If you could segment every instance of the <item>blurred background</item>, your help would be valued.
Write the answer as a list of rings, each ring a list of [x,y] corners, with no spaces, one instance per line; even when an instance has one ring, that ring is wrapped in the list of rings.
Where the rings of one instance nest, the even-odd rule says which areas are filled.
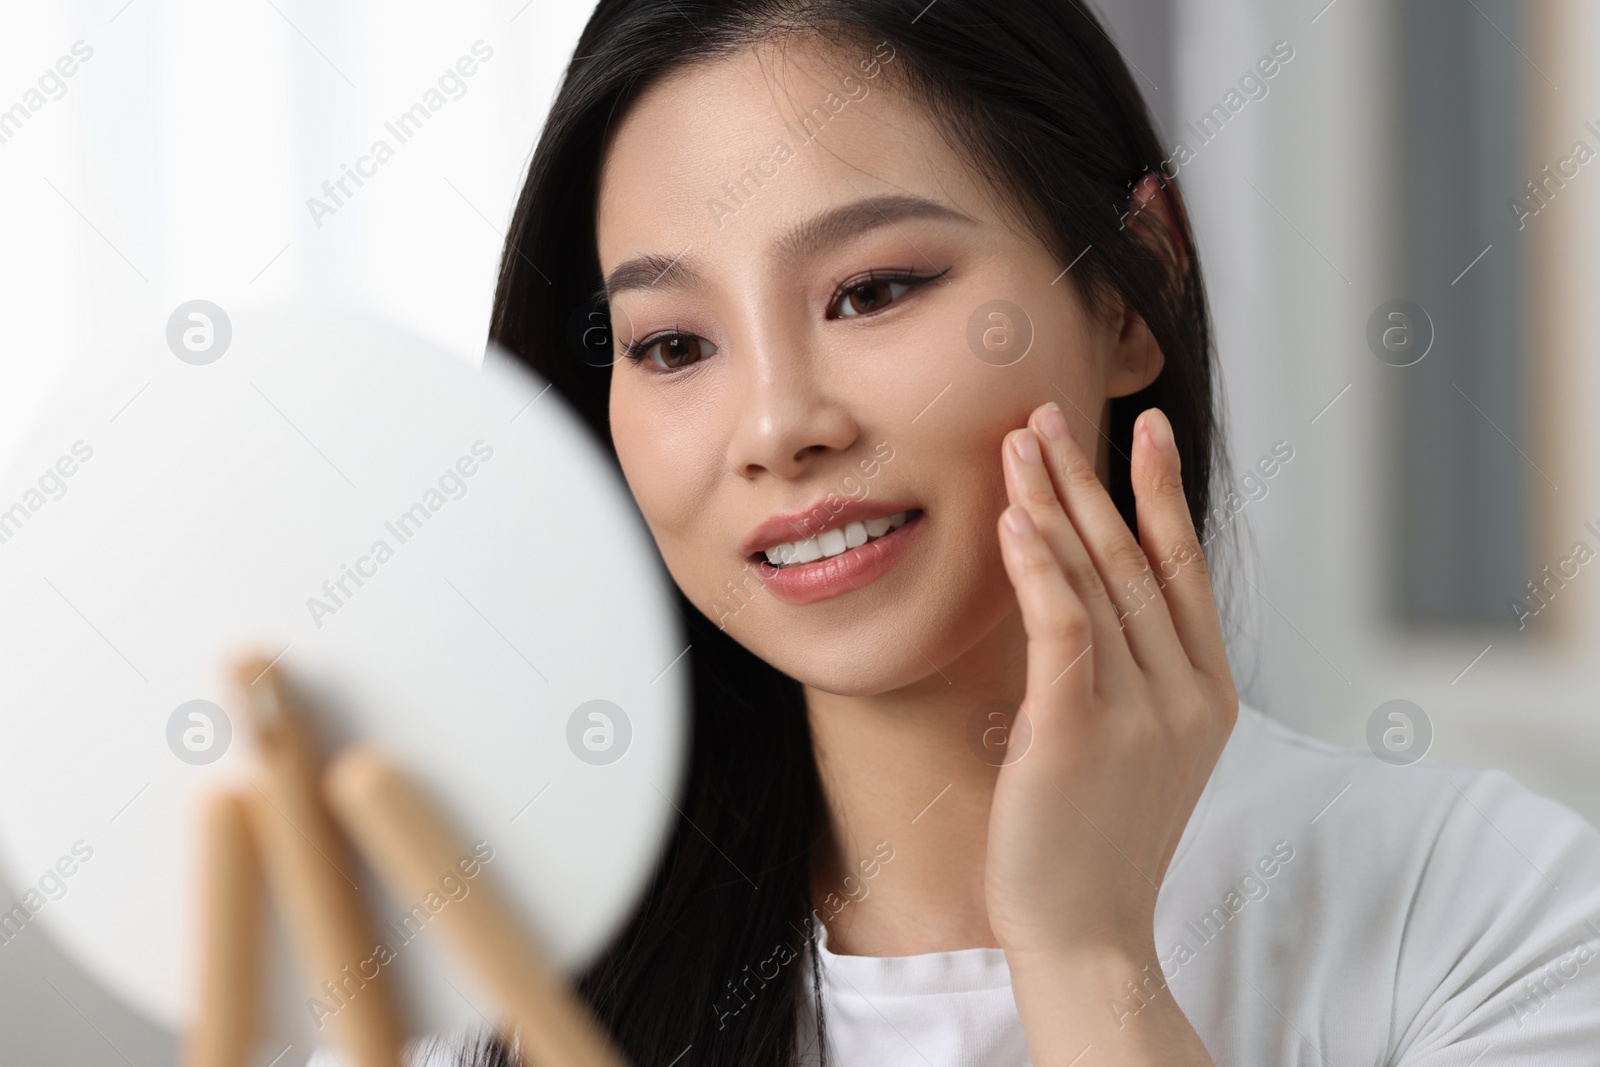
[[[1195,223],[1214,311],[1234,471],[1218,491],[1232,657],[1244,700],[1300,730],[1350,748],[1364,747],[1375,711],[1391,699],[1412,701],[1432,737],[1428,758],[1504,770],[1600,823],[1600,385],[1600,12],[1600,5],[1579,0],[1101,0],[1096,6],[1149,101]],[[222,305],[311,291],[363,300],[471,361],[480,360],[502,238],[526,162],[589,5],[555,0],[464,0],[448,5],[290,0],[109,0],[0,8],[0,464],[5,463],[75,349],[146,323],[159,330],[177,305],[200,298]],[[9,1064],[170,1064],[175,1041],[111,1000],[31,926],[0,945],[0,1059]]]

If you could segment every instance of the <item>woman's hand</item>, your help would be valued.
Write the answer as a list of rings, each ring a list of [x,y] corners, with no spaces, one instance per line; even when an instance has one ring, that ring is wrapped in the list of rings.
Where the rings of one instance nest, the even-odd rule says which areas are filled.
[[[1152,931],[1158,888],[1237,717],[1238,705],[1203,555],[1189,515],[1169,423],[1157,409],[1147,409],[1135,424],[1131,462],[1139,536],[1134,537],[1096,476],[1092,457],[1074,441],[1062,412],[1052,403],[1035,410],[1028,427],[1008,435],[1002,449],[1010,506],[999,522],[1003,559],[1017,595],[1028,640],[1026,694],[1012,736],[1029,747],[1000,770],[991,810],[985,878],[990,925],[1006,953],[1036,1062],[1071,1061],[1085,1043],[1107,1041],[1131,1055],[1098,1062],[1145,1062],[1142,1055],[1159,1052],[1167,1062],[1209,1062],[1202,1046],[1165,991]],[[1125,980],[1140,988],[1141,998],[1130,996]]]

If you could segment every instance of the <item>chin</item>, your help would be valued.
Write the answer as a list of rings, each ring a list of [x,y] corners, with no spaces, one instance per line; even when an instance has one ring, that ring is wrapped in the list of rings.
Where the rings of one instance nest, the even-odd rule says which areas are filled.
[[[729,635],[767,663],[810,688],[841,696],[869,698],[931,679],[943,685],[965,675],[962,659],[975,651],[1016,608],[1015,598],[998,558],[983,582],[919,583],[918,593],[881,594],[869,600],[859,593],[850,595],[851,623],[844,626],[813,624],[802,614],[815,609],[786,606],[728,625]]]

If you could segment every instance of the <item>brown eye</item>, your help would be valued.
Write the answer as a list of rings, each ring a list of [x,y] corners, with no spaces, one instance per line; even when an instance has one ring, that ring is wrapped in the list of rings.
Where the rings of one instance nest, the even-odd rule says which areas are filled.
[[[850,317],[875,312],[890,304],[911,287],[910,282],[896,279],[874,279],[850,288],[842,294],[837,317]]]
[[[646,359],[663,370],[672,371],[696,362],[712,354],[716,349],[703,338],[686,334],[671,334],[659,338],[629,353],[633,359]]]

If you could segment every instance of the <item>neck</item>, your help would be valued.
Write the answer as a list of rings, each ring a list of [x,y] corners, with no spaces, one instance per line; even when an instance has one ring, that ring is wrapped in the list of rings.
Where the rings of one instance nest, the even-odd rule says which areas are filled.
[[[1026,646],[1019,615],[1014,610],[968,652],[919,681],[890,692],[868,696],[842,696],[807,687],[805,692],[815,751],[829,815],[830,839],[815,863],[813,914],[824,923],[833,952],[863,955],[909,955],[974,947],[998,947],[988,921],[984,884],[989,811],[998,769],[969,744],[969,727],[983,705],[1006,701],[1013,710],[1024,694]]]

